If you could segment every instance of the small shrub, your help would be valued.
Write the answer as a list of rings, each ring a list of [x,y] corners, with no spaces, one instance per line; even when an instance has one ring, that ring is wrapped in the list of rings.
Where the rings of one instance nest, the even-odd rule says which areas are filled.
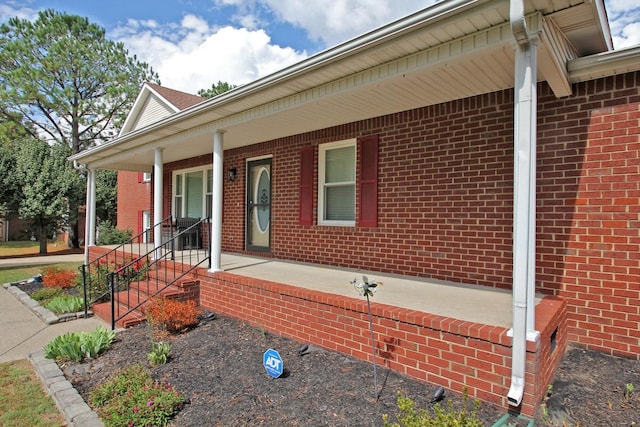
[[[146,355],[153,366],[164,364],[168,361],[168,355],[171,349],[171,345],[162,341],[152,342],[152,348],[151,352]]]
[[[45,302],[51,300],[56,297],[62,295],[63,291],[62,288],[42,288],[35,291],[30,295],[33,300],[40,302]]]
[[[80,311],[84,309],[84,299],[80,297],[64,296],[56,296],[44,306],[48,309],[57,314],[74,313]]]
[[[463,393],[463,399],[462,408],[455,409],[451,400],[447,400],[445,409],[437,402],[433,407],[433,414],[424,409],[416,409],[414,401],[398,392],[397,406],[401,413],[396,416],[398,422],[390,423],[388,413],[383,416],[384,427],[483,427],[483,422],[477,418],[480,402],[474,399],[474,407],[470,412],[468,409],[468,397],[466,388]]]
[[[110,380],[96,388],[89,396],[89,402],[97,411],[106,426],[166,426],[182,407],[184,402],[183,396],[168,385],[153,380],[148,370],[139,365],[133,365],[118,374]]]
[[[115,333],[102,326],[100,326],[93,331],[89,332],[77,332],[67,333],[57,337],[46,345],[44,348],[46,358],[58,360],[69,360],[78,362],[85,358],[94,358],[101,352],[108,348],[115,337]]]
[[[125,243],[127,241],[132,238],[132,230],[128,229],[126,230],[122,230],[118,229],[114,226],[108,221],[102,221],[98,228],[98,236],[96,244],[99,245],[113,245]]]
[[[145,308],[145,314],[150,327],[157,332],[160,331],[165,331],[169,333],[176,333],[188,327],[196,325],[199,321],[200,310],[196,305],[194,301],[183,302],[162,297],[156,297],[151,299]]]
[[[44,269],[42,277],[43,284],[45,287],[60,288],[69,288],[75,286],[77,283],[77,272],[72,270],[65,270],[55,266],[51,266]]]

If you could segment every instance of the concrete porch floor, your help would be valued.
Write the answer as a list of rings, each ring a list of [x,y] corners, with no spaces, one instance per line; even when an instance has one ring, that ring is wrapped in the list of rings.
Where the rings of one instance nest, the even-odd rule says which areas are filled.
[[[511,291],[484,286],[463,284],[439,280],[355,270],[316,264],[302,263],[230,253],[222,253],[221,268],[228,273],[355,298],[361,298],[350,282],[354,279],[365,275],[371,280],[384,283],[378,289],[371,301],[401,307],[435,315],[488,325],[511,328],[513,312]],[[205,256],[204,251],[193,250],[175,251],[175,260],[187,264],[197,262]],[[144,253],[153,246],[142,244],[134,248],[131,252]],[[540,302],[540,295],[536,299],[536,305]]]
[[[355,278],[360,278],[364,274],[371,280],[384,283],[371,298],[372,303],[378,302],[431,314],[483,324],[510,328],[512,324],[512,295],[510,291],[475,285],[468,285],[438,280],[385,274],[368,271],[352,270],[313,264],[299,263],[267,258],[262,258],[226,253],[222,253],[221,268],[228,273],[300,287],[355,298],[361,298],[350,282]],[[537,297],[536,304],[541,300]]]

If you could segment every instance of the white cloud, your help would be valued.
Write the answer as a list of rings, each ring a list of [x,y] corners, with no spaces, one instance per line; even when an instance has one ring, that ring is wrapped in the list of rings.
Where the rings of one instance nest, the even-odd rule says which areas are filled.
[[[157,71],[164,86],[192,93],[208,88],[219,80],[238,85],[252,81],[306,58],[306,53],[273,45],[268,35],[262,30],[252,30],[230,27],[212,28],[201,18],[191,15],[186,15],[177,27],[171,26],[164,28],[156,23],[151,27],[140,21],[128,23],[126,27],[118,28],[114,33],[132,53],[136,53],[139,59],[149,63]]]
[[[640,45],[640,22],[634,22],[623,27],[619,33],[612,36],[614,47],[617,49],[638,45]]]
[[[0,22],[6,22],[10,19],[8,18],[17,17],[21,19],[31,20],[35,20],[38,15],[38,11],[27,7],[13,7],[8,4],[0,4]]]
[[[313,1],[303,0],[214,0],[217,5],[232,5],[238,7],[238,12],[235,18],[237,22],[241,22],[248,17],[252,22],[259,21],[259,13],[265,11],[260,7],[269,9],[280,22],[285,22],[306,31],[310,39],[321,42],[328,47],[338,44],[387,23],[433,4],[437,0],[405,0],[401,1],[379,0],[317,0]]]
[[[637,0],[605,0],[605,4],[614,46],[614,48],[618,49],[635,45],[640,44],[640,5]]]

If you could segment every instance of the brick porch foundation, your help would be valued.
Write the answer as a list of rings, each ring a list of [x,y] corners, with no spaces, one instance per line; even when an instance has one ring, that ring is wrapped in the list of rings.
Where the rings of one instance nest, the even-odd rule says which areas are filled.
[[[408,376],[459,393],[466,387],[469,396],[510,411],[506,396],[510,385],[511,371],[511,341],[507,328],[459,320],[375,302],[375,296],[370,300],[378,364]],[[189,298],[196,300],[202,308],[242,320],[275,334],[291,338],[301,343],[308,343],[370,362],[372,361],[367,302],[364,297],[349,297],[222,272],[210,273],[206,268],[197,268],[193,279],[187,280]],[[528,417],[534,416],[566,348],[567,342],[566,301],[560,297],[546,296],[536,305],[536,329],[541,334],[538,342],[527,342],[525,393],[519,412]],[[94,258],[106,252],[104,248],[90,247],[90,255]]]
[[[506,328],[469,322],[378,303],[372,298],[371,307],[378,362],[382,365],[416,379],[443,386],[460,394],[465,386],[470,396],[508,410],[506,395],[510,386],[511,370],[511,341]],[[200,304],[202,308],[243,320],[272,333],[346,354],[359,359],[372,362],[368,312],[366,298],[353,298],[226,273],[213,274],[199,268],[197,278],[200,282]],[[533,417],[566,347],[566,303],[562,298],[547,296],[536,306],[536,329],[541,333],[538,343],[529,342],[527,346],[525,395],[519,411],[522,415]]]

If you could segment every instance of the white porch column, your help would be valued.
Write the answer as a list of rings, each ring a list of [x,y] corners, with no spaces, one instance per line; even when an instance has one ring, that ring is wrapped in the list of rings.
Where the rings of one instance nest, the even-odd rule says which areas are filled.
[[[162,211],[163,202],[163,149],[159,148],[156,148],[154,154],[153,180],[154,192],[154,217],[153,222],[155,223],[154,230],[154,247],[157,251],[161,247],[162,243],[162,227],[161,222],[163,218],[163,209]],[[161,255],[156,251],[155,257],[157,258]]]
[[[217,272],[222,271],[221,266],[222,242],[222,215],[223,183],[224,176],[223,165],[223,138],[224,130],[217,129],[214,133],[213,144],[213,177],[212,200],[211,213],[212,211],[210,241],[211,249],[211,272]]]
[[[87,168],[87,181],[85,219],[85,228],[84,239],[85,243],[84,252],[84,263],[89,264],[89,247],[95,245],[96,215],[96,173],[94,168]]]

